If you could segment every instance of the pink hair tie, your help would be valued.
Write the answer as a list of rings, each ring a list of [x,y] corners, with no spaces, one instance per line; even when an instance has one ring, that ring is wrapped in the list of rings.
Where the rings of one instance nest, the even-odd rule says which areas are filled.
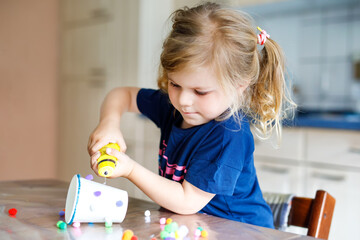
[[[257,39],[257,43],[261,45],[263,45],[266,41],[267,38],[270,38],[270,35],[265,32],[267,31],[260,29],[262,28],[258,27],[257,28],[260,32],[260,34],[258,34]]]

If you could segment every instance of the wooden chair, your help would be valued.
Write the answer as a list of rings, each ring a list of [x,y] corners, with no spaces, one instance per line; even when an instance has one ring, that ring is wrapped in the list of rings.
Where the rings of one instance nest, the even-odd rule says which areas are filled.
[[[306,228],[308,228],[308,232],[307,235],[317,238],[328,239],[332,219],[335,206],[335,199],[330,194],[323,190],[318,190],[314,199],[310,198],[298,197],[297,196],[293,197],[292,202],[291,209],[289,215],[288,224],[291,225]]]

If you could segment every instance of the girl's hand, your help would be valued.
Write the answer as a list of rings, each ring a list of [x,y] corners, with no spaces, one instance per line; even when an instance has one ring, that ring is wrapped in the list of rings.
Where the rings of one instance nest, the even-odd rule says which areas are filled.
[[[96,129],[92,133],[89,138],[88,145],[88,152],[91,157],[92,157],[96,154],[100,157],[100,153],[99,150],[104,146],[109,143],[116,143],[120,146],[120,150],[121,152],[125,152],[127,148],[122,134],[118,123],[104,122],[100,122]]]
[[[106,153],[117,158],[117,163],[114,171],[112,175],[107,178],[112,178],[123,177],[128,178],[134,167],[135,163],[136,162],[129,157],[129,156],[122,152],[117,151],[116,149],[108,148],[107,147]],[[99,176],[98,173],[97,160],[100,156],[100,152],[98,152],[91,156],[91,167],[95,173]]]

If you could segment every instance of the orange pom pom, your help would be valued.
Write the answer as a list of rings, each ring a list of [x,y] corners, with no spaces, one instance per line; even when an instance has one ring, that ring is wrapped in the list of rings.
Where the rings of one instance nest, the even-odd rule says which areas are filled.
[[[122,237],[122,240],[131,240],[134,235],[133,231],[128,229],[129,230],[125,230]]]

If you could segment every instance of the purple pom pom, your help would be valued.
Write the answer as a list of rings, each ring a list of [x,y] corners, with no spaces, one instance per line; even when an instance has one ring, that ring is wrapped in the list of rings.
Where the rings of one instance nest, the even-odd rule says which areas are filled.
[[[120,200],[116,202],[116,206],[119,207],[121,207],[123,204],[124,203]]]
[[[90,174],[86,176],[85,179],[89,180],[93,180],[93,176]]]

